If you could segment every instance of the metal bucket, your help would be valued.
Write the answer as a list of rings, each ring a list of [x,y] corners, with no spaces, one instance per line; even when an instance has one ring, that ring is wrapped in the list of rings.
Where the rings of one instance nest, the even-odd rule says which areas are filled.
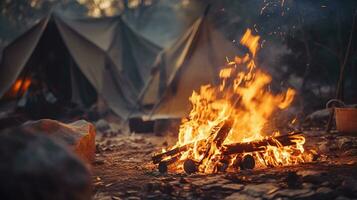
[[[357,108],[351,108],[345,107],[345,104],[339,100],[333,99],[329,101],[326,106],[329,107],[329,103],[330,105],[333,101],[335,103],[337,102],[340,106],[341,107],[336,107],[334,108],[335,114],[336,127],[339,132],[348,133],[357,133]]]

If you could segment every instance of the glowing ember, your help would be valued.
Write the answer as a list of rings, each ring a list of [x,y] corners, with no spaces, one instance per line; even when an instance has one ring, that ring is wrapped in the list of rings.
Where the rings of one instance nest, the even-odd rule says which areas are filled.
[[[248,29],[239,43],[249,48],[249,53],[241,57],[237,57],[220,71],[219,75],[221,82],[219,86],[205,85],[200,88],[199,92],[194,91],[190,99],[192,106],[188,119],[183,119],[180,127],[178,141],[170,150],[179,149],[180,153],[170,155],[163,160],[173,162],[172,167],[174,171],[181,171],[183,167],[187,168],[192,167],[192,163],[196,163],[197,171],[207,173],[211,173],[219,171],[219,166],[226,162],[227,168],[233,167],[238,160],[246,159],[249,167],[252,158],[259,164],[263,166],[268,166],[289,165],[303,162],[305,161],[303,156],[305,139],[302,135],[290,135],[289,145],[284,144],[279,140],[273,138],[280,136],[279,131],[269,135],[263,132],[263,128],[269,120],[273,112],[287,108],[294,99],[295,91],[289,88],[284,93],[278,94],[273,94],[268,90],[268,86],[272,79],[270,75],[256,68],[255,57],[259,47],[259,36],[252,35],[251,30]],[[226,153],[230,146],[234,146],[234,144],[251,143],[250,148],[259,148],[253,142],[265,140],[269,141],[264,145],[260,146],[258,151],[245,151],[234,154]],[[186,160],[191,161],[183,163]]]

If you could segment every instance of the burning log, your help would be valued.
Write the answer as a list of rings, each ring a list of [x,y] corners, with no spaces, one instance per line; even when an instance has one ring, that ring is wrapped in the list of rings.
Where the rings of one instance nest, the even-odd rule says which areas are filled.
[[[161,161],[167,157],[176,155],[184,151],[186,151],[191,147],[195,144],[194,143],[190,143],[185,145],[184,145],[165,152],[160,154],[154,155],[152,158],[153,163],[156,164],[160,163]],[[225,123],[219,130],[219,131],[214,139],[215,143],[216,141],[217,146],[221,146],[224,140],[227,136],[231,127],[231,123]],[[198,143],[203,142],[205,142],[205,139],[198,141]],[[215,130],[215,128],[212,129]]]
[[[263,148],[269,145],[274,146],[279,146],[279,142],[282,146],[288,146],[297,144],[293,141],[297,135],[301,135],[301,132],[297,132],[292,134],[279,136],[277,137],[273,137],[266,139],[263,140],[246,143],[237,143],[228,145],[224,145],[222,146],[223,152],[224,155],[237,154],[247,152],[252,152],[259,151],[263,150]],[[154,156],[152,158],[153,163],[156,164],[160,163],[162,160],[169,156],[173,156],[178,154],[184,151],[187,151],[190,147],[194,145],[194,143],[191,143],[184,145]],[[225,132],[226,128],[222,127],[222,132]],[[197,142],[202,142],[205,140],[201,140]],[[229,130],[227,133],[228,134]]]
[[[167,160],[161,161],[160,161],[158,165],[158,169],[160,173],[166,173],[168,170],[168,166],[178,161],[180,157],[180,155],[178,155],[176,156],[171,158]]]
[[[152,160],[154,164],[160,163],[163,159],[169,156],[173,156],[189,149],[191,145],[192,147],[193,145],[193,143],[189,143],[191,144],[182,145],[184,146],[178,147],[173,149],[160,154],[158,154],[152,157]]]
[[[274,146],[278,147],[283,146],[287,146],[296,145],[295,141],[296,137],[302,135],[300,134],[302,133],[299,132],[291,134],[274,137],[272,137],[258,141],[254,141],[246,143],[238,143],[226,145],[225,144],[222,148],[222,153],[223,155],[227,155],[245,153],[260,151],[262,151],[268,146]]]
[[[212,144],[215,144],[218,149],[220,149],[224,141],[228,135],[229,131],[231,130],[232,124],[230,121],[225,121],[222,127],[219,128],[219,130],[215,136],[212,143],[209,139],[206,143],[206,149],[205,153],[203,157],[199,163],[200,164],[202,163],[204,159],[206,159],[209,155],[213,155],[208,153],[211,151]],[[214,134],[214,132],[211,133]]]
[[[217,134],[213,141],[216,144],[217,148],[220,148],[222,145],[225,139],[227,138],[228,134],[232,127],[233,126],[232,121],[228,121],[230,120],[226,121],[225,122],[224,124]]]
[[[244,143],[237,143],[226,145],[222,145],[230,130],[231,124],[226,122],[218,132],[212,143],[212,142],[207,143],[208,146],[204,155],[202,159],[198,162],[191,159],[184,160],[183,167],[184,171],[188,174],[191,174],[197,172],[199,167],[204,159],[209,159],[211,144],[215,144],[222,151],[222,155],[227,158],[231,155],[238,155],[238,157],[233,165],[235,168],[239,168],[242,170],[249,169],[253,169],[255,166],[255,160],[252,155],[248,154],[242,157],[238,154],[255,152],[264,151],[267,146],[274,146],[278,147],[296,145],[296,138],[301,136],[301,132],[297,132],[292,134],[279,136],[275,137],[271,137],[266,139]],[[169,165],[177,162],[181,156],[181,152],[186,151],[191,147],[192,147],[194,143],[190,143],[180,147],[175,148],[169,151],[156,155],[152,158],[154,163],[155,164],[159,163],[158,168],[161,173],[166,173]],[[223,159],[217,163],[216,167],[218,171],[225,171],[228,167],[228,162]],[[175,156],[171,158],[163,161],[162,160],[170,156]],[[203,142],[206,140],[198,141],[199,142]]]

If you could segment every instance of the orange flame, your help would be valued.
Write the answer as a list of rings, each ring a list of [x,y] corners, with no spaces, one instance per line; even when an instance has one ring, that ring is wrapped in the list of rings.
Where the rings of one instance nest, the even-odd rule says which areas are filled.
[[[284,93],[276,94],[269,92],[268,87],[272,80],[272,77],[266,73],[256,68],[255,57],[258,50],[260,37],[252,35],[252,30],[248,29],[242,38],[240,43],[249,49],[249,53],[241,57],[237,57],[220,71],[219,75],[221,82],[218,87],[207,85],[201,86],[199,92],[193,91],[192,95],[189,99],[192,105],[192,108],[187,119],[183,119],[179,131],[178,142],[171,149],[189,144],[193,144],[188,150],[181,154],[180,160],[191,159],[195,161],[200,162],[199,171],[207,173],[215,172],[214,167],[217,159],[222,153],[217,144],[213,144],[209,152],[209,157],[205,151],[205,141],[211,141],[224,122],[231,121],[231,128],[228,134],[224,139],[223,145],[242,142],[249,142],[264,139],[267,135],[263,132],[263,128],[267,123],[274,112],[278,110],[286,109],[292,102],[296,93],[294,89],[289,88]],[[283,146],[277,141],[278,146],[267,146],[263,152],[253,153],[256,160],[264,166],[272,166],[296,164],[304,161],[303,157],[305,138],[301,136],[295,136],[293,139],[296,145],[290,146]],[[175,169],[179,170],[183,167],[176,164]],[[274,137],[280,134],[274,133]],[[233,158],[229,161],[233,164]]]
[[[21,95],[25,93],[28,89],[31,84],[31,79],[29,78],[21,78],[17,79],[10,89],[5,95],[6,97],[13,98],[17,96],[17,95]]]

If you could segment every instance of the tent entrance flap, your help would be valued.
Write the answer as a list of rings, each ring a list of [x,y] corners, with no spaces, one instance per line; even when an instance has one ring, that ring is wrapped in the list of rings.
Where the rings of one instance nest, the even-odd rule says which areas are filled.
[[[52,19],[50,19],[31,55],[17,79],[13,84],[9,91],[4,95],[3,99],[7,100],[29,96],[41,93],[50,93],[57,102],[65,104],[73,102],[88,106],[96,101],[96,93],[94,89],[78,68],[63,41],[56,25]]]

